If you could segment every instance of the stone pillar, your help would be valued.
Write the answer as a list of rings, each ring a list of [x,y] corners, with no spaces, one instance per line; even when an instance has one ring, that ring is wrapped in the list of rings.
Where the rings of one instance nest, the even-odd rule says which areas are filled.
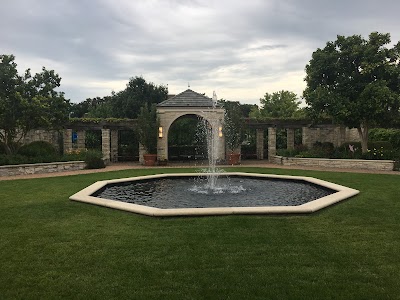
[[[167,123],[165,122],[161,123],[160,121],[160,126],[162,129],[162,137],[158,136],[157,145],[157,160],[160,161],[168,160],[168,134],[169,128],[167,127]]]
[[[287,148],[288,150],[292,150],[294,149],[295,141],[294,129],[292,128],[288,128],[287,130],[286,128],[287,134]]]
[[[264,159],[264,130],[262,129],[256,129],[256,149],[257,159],[261,160]]]
[[[139,143],[139,163],[143,164],[144,162],[143,154],[146,154],[146,151],[143,145]]]
[[[223,161],[226,160],[225,138],[225,137],[222,133],[222,135],[220,138],[219,133],[219,128],[223,129],[223,113],[218,120],[217,125],[217,130],[216,130],[218,137],[218,143],[217,158],[219,161]],[[240,149],[240,146],[239,147]]]
[[[111,130],[111,135],[110,139],[111,139],[110,145],[111,149],[110,148],[111,156],[111,161],[113,162],[117,162],[118,160],[118,130]]]
[[[82,150],[86,148],[85,143],[85,130],[81,130],[77,131],[77,148],[80,150]]]
[[[275,156],[276,154],[276,128],[272,127],[269,127],[268,130],[268,160],[272,161],[272,156]]]
[[[65,129],[63,133],[63,150],[64,154],[65,154],[71,151],[73,146],[72,145],[72,129]]]
[[[102,147],[103,159],[106,165],[107,164],[110,162],[111,149],[110,148],[110,129],[102,129]]]

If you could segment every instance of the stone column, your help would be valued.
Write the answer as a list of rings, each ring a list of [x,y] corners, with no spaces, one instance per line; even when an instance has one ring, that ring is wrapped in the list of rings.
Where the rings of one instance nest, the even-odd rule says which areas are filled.
[[[143,154],[146,154],[146,151],[143,145],[139,143],[139,163],[143,164],[144,162]]]
[[[264,159],[264,130],[262,129],[256,129],[256,149],[257,159],[261,160]]]
[[[286,128],[287,134],[287,148],[288,150],[292,150],[294,149],[295,141],[294,129],[292,128],[288,128],[287,130]]]
[[[276,128],[272,127],[269,127],[268,130],[268,160],[272,161],[272,156],[275,156],[276,154]]]
[[[162,129],[162,137],[158,137],[160,136],[158,134],[157,147],[157,160],[159,161],[168,160],[168,133],[169,129],[167,126],[167,122],[163,122],[162,124],[160,121],[160,126]]]
[[[77,131],[77,148],[80,150],[82,150],[86,148],[85,143],[85,130],[81,130]]]
[[[226,160],[226,156],[225,141],[225,136],[222,134],[221,138],[219,135],[219,128],[223,129],[223,114],[220,114],[220,118],[218,119],[217,126],[218,124],[217,129],[216,131],[218,135],[218,146],[217,159],[221,161],[222,161]],[[240,146],[239,147],[240,149]]]
[[[63,149],[64,155],[72,150],[72,129],[65,129],[63,133]]]
[[[107,164],[110,162],[111,149],[110,148],[110,129],[102,129],[102,147],[103,159],[106,165]]]
[[[111,130],[111,143],[110,143],[111,148],[110,153],[111,151],[111,161],[113,162],[117,162],[118,160],[118,130]]]

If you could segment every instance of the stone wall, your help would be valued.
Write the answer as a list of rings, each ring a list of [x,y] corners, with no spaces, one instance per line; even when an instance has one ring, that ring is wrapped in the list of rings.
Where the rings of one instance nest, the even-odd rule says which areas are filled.
[[[335,159],[313,158],[297,158],[291,157],[273,156],[271,162],[279,165],[290,166],[297,166],[330,168],[351,169],[364,169],[368,170],[389,171],[394,171],[394,161],[388,160],[370,160],[348,159]]]
[[[44,141],[48,142],[53,145],[56,149],[59,149],[59,141],[60,135],[58,131],[54,130],[45,130],[40,129],[36,130],[30,130],[26,135],[21,141],[22,144],[26,144],[30,143],[34,141]]]
[[[347,128],[346,131],[346,142],[355,142],[360,141],[360,139],[358,131],[356,128],[352,128],[352,129]]]
[[[47,173],[62,172],[78,170],[84,169],[86,165],[84,161],[75,161],[71,162],[60,162],[50,163],[28,164],[14,165],[4,166],[0,166],[0,177],[5,176],[12,176],[21,175],[36,174]]]
[[[302,138],[303,144],[309,148],[313,148],[312,147],[315,142],[331,142],[335,147],[339,147],[341,145],[346,142],[355,142],[360,141],[358,134],[357,129],[350,129],[345,127],[337,126],[332,126],[328,127],[319,128],[307,127],[303,127],[302,132]]]

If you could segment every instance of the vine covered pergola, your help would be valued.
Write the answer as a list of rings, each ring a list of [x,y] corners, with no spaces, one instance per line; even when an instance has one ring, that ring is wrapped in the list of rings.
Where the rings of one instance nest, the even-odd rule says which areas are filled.
[[[314,125],[310,119],[270,119],[266,120],[246,119],[245,126],[256,131],[256,153],[257,159],[270,159],[276,155],[276,139],[277,129],[285,129],[287,138],[287,149],[293,149],[295,142],[295,129],[302,129],[302,144],[311,147],[317,141],[328,141],[338,146],[349,140],[349,129],[333,124],[331,120],[326,120]],[[159,134],[157,144],[157,156],[160,161],[168,158],[168,137],[171,126],[177,119],[187,115],[195,115],[206,120],[214,126],[223,127],[225,109],[215,105],[215,100],[189,89],[162,102],[157,105],[157,111],[160,122]],[[71,119],[65,126],[63,137],[63,148],[65,153],[73,149],[72,137],[74,133],[77,139],[75,146],[79,149],[85,149],[85,132],[89,130],[101,130],[101,147],[103,155],[103,159],[107,162],[119,160],[118,147],[118,131],[123,130],[135,130],[138,120],[130,119],[111,119]],[[225,150],[224,138],[222,135],[217,157],[221,160],[225,160],[226,155]],[[139,144],[139,160],[141,160],[144,150]],[[268,143],[263,143],[266,130],[268,134]],[[265,144],[268,148],[268,157],[265,157]]]

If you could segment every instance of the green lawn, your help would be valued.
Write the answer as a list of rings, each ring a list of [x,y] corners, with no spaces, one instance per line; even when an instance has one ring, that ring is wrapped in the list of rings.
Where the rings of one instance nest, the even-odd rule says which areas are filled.
[[[153,218],[72,201],[68,197],[94,181],[162,172],[182,172],[190,169],[133,170],[72,176],[0,182],[0,299],[274,299],[400,299],[400,176],[254,168],[233,169],[239,171],[312,176],[358,189],[362,192],[355,197],[311,215],[293,216],[235,216],[168,218]]]

